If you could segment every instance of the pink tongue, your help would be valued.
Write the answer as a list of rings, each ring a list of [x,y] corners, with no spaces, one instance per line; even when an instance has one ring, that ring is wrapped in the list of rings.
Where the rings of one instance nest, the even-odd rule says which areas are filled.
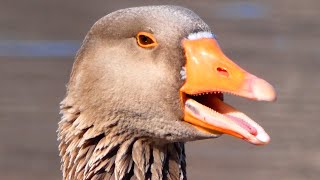
[[[241,119],[240,118],[225,114],[225,116],[226,116],[231,120],[237,124],[241,127],[246,130],[251,134],[255,136],[257,135],[257,131],[256,128],[255,128],[245,121]]]

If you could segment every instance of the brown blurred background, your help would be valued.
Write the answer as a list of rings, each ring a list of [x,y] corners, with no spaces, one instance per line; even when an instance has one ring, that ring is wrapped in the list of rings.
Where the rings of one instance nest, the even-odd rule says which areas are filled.
[[[157,1],[153,0],[128,0],[124,1],[96,0],[87,1],[83,0],[54,1],[32,0],[24,1],[10,0],[0,0],[0,144],[0,179],[6,180],[23,179],[61,179],[60,166],[57,147],[56,135],[57,123],[59,119],[59,103],[63,98],[74,55],[86,33],[97,19],[115,10],[127,7],[156,4],[173,4],[185,6],[195,11],[212,27],[223,49],[230,58],[250,72],[264,78],[274,85],[278,93],[278,101],[274,103],[255,102],[235,97],[228,96],[227,101],[245,112],[262,125],[272,138],[272,142],[268,146],[257,147],[235,138],[225,135],[217,139],[187,143],[188,179],[243,179],[274,180],[319,179],[320,173],[320,107],[320,48],[319,42],[320,32],[320,0],[281,0],[258,1],[230,0],[219,1],[207,0],[198,1],[186,0]]]

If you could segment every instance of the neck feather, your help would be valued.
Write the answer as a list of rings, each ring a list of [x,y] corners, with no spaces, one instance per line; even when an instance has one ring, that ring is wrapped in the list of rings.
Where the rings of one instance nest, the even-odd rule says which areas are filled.
[[[184,143],[180,142],[170,143],[154,143],[149,139],[135,136],[117,131],[115,124],[111,125],[106,129],[102,131],[99,127],[92,125],[82,125],[81,113],[71,106],[62,106],[61,111],[63,115],[59,124],[58,135],[60,155],[62,160],[62,169],[64,179],[152,179],[186,179],[186,165],[185,158]]]

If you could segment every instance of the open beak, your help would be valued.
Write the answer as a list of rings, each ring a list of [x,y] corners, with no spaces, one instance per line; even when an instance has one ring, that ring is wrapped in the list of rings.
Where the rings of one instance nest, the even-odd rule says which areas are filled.
[[[185,51],[186,59],[185,71],[186,75],[186,79],[185,83],[180,90],[180,96],[184,109],[184,121],[193,125],[202,131],[213,134],[228,134],[245,140],[255,145],[267,144],[270,140],[269,135],[265,132],[263,128],[243,113],[234,108],[223,101],[223,93],[228,93],[255,100],[272,101],[276,100],[276,94],[272,86],[265,81],[247,72],[241,68],[224,55],[215,39],[211,38],[204,38],[194,40],[184,39],[182,43]]]

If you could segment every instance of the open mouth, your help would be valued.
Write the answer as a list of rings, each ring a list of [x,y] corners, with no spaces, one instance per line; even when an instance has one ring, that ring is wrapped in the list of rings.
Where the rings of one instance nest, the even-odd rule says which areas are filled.
[[[260,144],[265,144],[269,142],[270,138],[263,128],[243,113],[239,111],[233,107],[224,102],[223,93],[214,91],[212,92],[208,92],[197,94],[190,95],[188,94],[183,94],[185,116],[184,120],[198,128],[200,130],[213,134],[227,134],[243,139],[251,143],[259,145]]]
[[[188,122],[200,130],[213,135],[228,134],[244,140],[253,144],[259,145],[266,144],[270,141],[270,137],[261,126],[240,111],[224,102],[223,97],[223,93],[229,93],[253,100],[264,101],[274,101],[276,98],[276,94],[273,88],[268,82],[253,75],[244,70],[229,59],[224,55],[215,39],[211,38],[203,38],[199,39],[186,39],[182,42],[185,51],[186,59],[186,65],[182,69],[181,73],[182,77],[185,81],[184,85],[180,88],[180,97],[184,111],[184,121]]]

